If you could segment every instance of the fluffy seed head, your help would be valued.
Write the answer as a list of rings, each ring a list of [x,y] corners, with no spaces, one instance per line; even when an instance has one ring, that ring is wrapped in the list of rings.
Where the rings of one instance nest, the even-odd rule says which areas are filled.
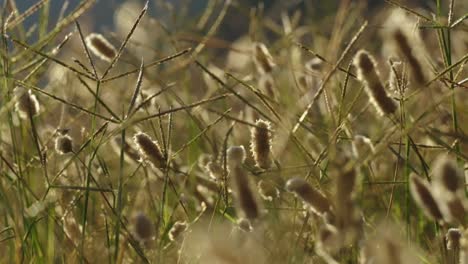
[[[410,185],[410,190],[414,200],[423,211],[428,218],[438,221],[442,221],[443,217],[438,205],[427,182],[421,179],[413,173],[410,177],[411,184]]]
[[[275,199],[279,197],[279,191],[273,183],[264,180],[260,180],[257,185],[258,191],[263,200],[272,201]]]
[[[238,218],[237,224],[240,229],[246,232],[251,232],[253,228],[252,227],[251,223],[248,219],[244,218],[240,218],[239,220]]]
[[[397,109],[396,103],[388,96],[382,83],[376,68],[376,64],[372,56],[368,52],[364,50],[360,50],[356,55],[354,60],[354,64],[358,71],[358,79],[365,84],[366,90],[371,101],[377,110],[381,115],[394,113]]]
[[[131,161],[137,162],[142,159],[141,158],[137,150],[132,147],[131,145],[126,142],[122,144],[122,138],[119,136],[114,138],[111,142],[112,146],[118,155],[120,155],[120,153],[123,144],[123,150],[125,155],[126,160]]]
[[[231,185],[234,192],[237,208],[239,209],[239,213],[243,214],[243,218],[244,217],[251,220],[258,218],[260,214],[260,207],[254,193],[252,191],[250,181],[247,174],[243,169],[242,164],[245,158],[245,150],[243,146],[231,146],[227,151],[227,158],[229,171],[229,175],[231,179]]]
[[[275,66],[274,60],[266,46],[262,43],[255,43],[253,48],[253,52],[254,60],[256,66],[259,73],[262,74],[268,73],[272,71]]]
[[[134,135],[134,141],[141,155],[151,163],[154,167],[159,168],[165,168],[166,164],[164,156],[158,143],[154,141],[146,134],[142,132],[139,132]]]
[[[360,157],[368,155],[374,153],[375,150],[372,142],[368,137],[361,135],[355,135],[354,138],[352,148],[353,146],[353,153],[356,157]]]
[[[223,170],[222,166],[218,163],[214,161],[209,161],[206,165],[205,167],[208,172],[210,177],[217,180],[221,179],[223,174]]]
[[[411,46],[409,42],[408,38],[402,30],[398,28],[393,33],[393,37],[401,54],[403,55],[408,63],[411,70],[413,80],[415,81],[417,85],[424,85],[426,81],[424,80],[426,79],[421,64],[418,59],[414,54]]]
[[[438,188],[442,188],[442,189],[451,193],[455,193],[463,188],[463,174],[461,170],[457,168],[457,166],[455,162],[451,160],[444,156],[445,157],[439,157],[436,161],[434,167],[434,186]]]
[[[447,249],[452,250],[458,249],[460,246],[460,241],[462,234],[458,228],[450,228],[447,232],[445,238],[446,236],[447,245]]]
[[[153,234],[153,225],[151,221],[144,213],[140,212],[139,211],[134,218],[134,232],[137,239],[141,241],[145,241],[150,239]]]
[[[285,189],[290,192],[292,192],[296,195],[300,197],[312,210],[314,212],[320,215],[322,215],[326,213],[330,213],[331,207],[329,200],[320,192],[311,186],[308,182],[301,178],[292,178],[286,182]]]
[[[306,70],[313,72],[321,71],[323,67],[323,61],[317,57],[315,57],[305,63],[305,66]]]
[[[170,240],[173,241],[177,240],[187,229],[187,227],[188,227],[186,222],[176,221],[170,230],[168,234]]]
[[[271,143],[272,139],[270,122],[262,120],[257,120],[255,124],[256,126],[251,129],[251,137],[250,148],[255,161],[257,167],[264,169],[270,168],[271,164]]]
[[[439,204],[440,204],[440,208],[445,220],[450,223],[454,223],[465,224],[465,220],[468,207],[466,198],[463,193],[458,193],[456,194],[448,195],[444,197],[440,197]]]
[[[15,105],[15,107],[19,114],[22,119],[28,119],[30,115],[32,117],[38,115],[40,110],[40,106],[38,101],[36,97],[32,92],[33,91],[29,90],[28,91],[19,96],[18,100]]]
[[[91,52],[102,60],[110,62],[117,55],[117,51],[115,47],[106,39],[100,34],[96,33],[90,33],[85,39],[86,46],[90,49]]]
[[[55,149],[58,153],[62,155],[73,152],[73,143],[72,139],[69,135],[65,134],[66,135],[60,135],[56,138],[55,143]]]
[[[243,164],[245,160],[245,150],[243,146],[231,146],[227,151],[227,159],[228,163],[237,164]]]

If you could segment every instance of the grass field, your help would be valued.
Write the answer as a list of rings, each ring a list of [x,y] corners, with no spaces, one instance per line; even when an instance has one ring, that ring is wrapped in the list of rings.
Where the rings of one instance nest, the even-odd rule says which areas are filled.
[[[468,3],[458,0],[433,0],[420,7],[413,1],[384,0],[377,4],[372,1],[267,1],[257,4],[239,0],[207,0],[200,12],[192,11],[194,1],[121,1],[108,10],[92,10],[95,0],[3,0],[1,5],[0,84],[0,263],[404,263],[468,264],[468,187]],[[99,13],[114,19],[113,25],[99,25]]]

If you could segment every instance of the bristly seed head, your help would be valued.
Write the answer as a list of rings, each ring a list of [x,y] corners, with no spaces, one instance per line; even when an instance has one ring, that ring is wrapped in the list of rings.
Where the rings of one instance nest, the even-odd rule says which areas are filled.
[[[111,62],[117,54],[117,51],[115,47],[106,39],[100,34],[96,33],[90,33],[85,39],[86,46],[89,48],[92,53],[101,59],[105,61]]]
[[[460,246],[460,241],[462,234],[459,228],[450,228],[447,232],[445,238],[446,236],[447,245],[447,249],[451,250],[455,250],[459,248]]]
[[[285,187],[286,190],[293,193],[301,198],[312,210],[314,212],[319,215],[323,215],[331,212],[331,205],[329,201],[322,193],[315,189],[305,180],[301,178],[292,178],[287,181]]]
[[[141,241],[146,241],[150,239],[153,234],[153,225],[150,219],[144,214],[140,212],[135,216],[134,221],[134,227],[136,238]]]
[[[256,126],[251,129],[251,138],[250,147],[256,166],[262,169],[266,169],[270,168],[272,163],[271,158],[271,148],[272,148],[271,144],[272,140],[271,129],[270,122],[262,120],[257,120],[255,124]]]
[[[187,229],[187,227],[188,227],[186,222],[176,221],[170,230],[168,234],[170,240],[173,241],[177,240]]]
[[[245,159],[245,150],[243,146],[231,146],[227,151],[227,159],[228,163],[237,164],[239,165],[244,163]]]
[[[461,170],[457,168],[457,166],[455,162],[451,160],[444,156],[440,156],[436,161],[434,167],[434,183],[433,181],[435,187],[440,188],[451,193],[455,193],[463,188],[463,174]]]
[[[413,174],[410,177],[411,184],[410,185],[410,190],[414,200],[423,211],[428,218],[438,221],[443,221],[443,216],[437,203],[435,199],[428,183],[417,176]]]
[[[59,154],[64,155],[68,153],[72,153],[73,151],[73,143],[72,139],[69,135],[65,134],[65,135],[58,135],[55,141],[55,148],[56,150]]]
[[[426,78],[423,72],[423,69],[420,62],[414,54],[411,46],[406,35],[404,34],[402,30],[398,28],[393,32],[393,37],[400,51],[406,59],[412,72],[412,76],[415,81],[417,85],[421,86],[425,84],[425,80]]]
[[[388,96],[383,85],[381,81],[373,58],[368,52],[364,50],[360,50],[356,55],[354,60],[354,64],[358,71],[358,79],[365,84],[366,90],[371,101],[377,110],[381,115],[387,114],[388,115],[393,113],[397,110],[397,106],[395,102]]]
[[[19,114],[22,119],[28,119],[30,116],[33,117],[39,114],[40,108],[39,102],[38,101],[36,97],[32,92],[33,91],[29,90],[28,91],[19,96],[18,100],[15,105],[15,107]]]
[[[166,165],[166,161],[159,145],[157,141],[153,141],[148,135],[142,132],[139,132],[134,135],[134,141],[141,155],[151,163],[154,167],[159,168],[164,168]]]

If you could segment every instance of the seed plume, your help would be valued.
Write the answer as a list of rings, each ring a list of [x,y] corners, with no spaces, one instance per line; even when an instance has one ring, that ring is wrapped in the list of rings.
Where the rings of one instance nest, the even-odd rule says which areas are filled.
[[[87,46],[91,51],[91,52],[102,60],[110,62],[117,55],[117,51],[115,47],[106,39],[100,34],[96,33],[91,33],[86,37],[85,42]]]
[[[257,120],[255,124],[256,126],[251,129],[251,141],[250,145],[251,151],[255,161],[257,167],[264,169],[267,169],[271,167],[271,143],[272,139],[270,122],[262,120]]]
[[[243,146],[234,146],[227,149],[227,154],[229,174],[231,178],[231,184],[237,201],[238,207],[241,211],[244,217],[250,220],[253,220],[259,217],[260,213],[260,207],[256,198],[252,191],[250,182],[247,174],[242,166],[245,158],[245,151]]]
[[[151,163],[154,167],[159,168],[163,168],[167,165],[163,154],[159,145],[157,141],[153,141],[150,136],[142,132],[139,132],[134,135],[134,141],[141,155],[142,156]]]
[[[331,207],[329,200],[320,192],[314,188],[305,180],[297,177],[298,178],[293,178],[287,181],[285,187],[286,191],[292,192],[303,200],[312,210],[314,212],[320,215],[322,215],[326,213],[330,213]]]
[[[56,138],[55,143],[55,149],[58,153],[62,155],[73,152],[73,143],[72,139],[69,135],[65,134],[66,135],[60,135]]]
[[[452,250],[458,249],[460,246],[460,241],[462,234],[459,228],[450,228],[447,232],[445,238],[446,236],[447,245],[447,249]]]
[[[28,91],[24,93],[18,97],[18,101],[16,102],[15,107],[17,111],[22,119],[28,119],[30,116],[33,117],[39,114],[40,108],[39,102],[38,101],[36,97],[32,92],[33,91],[29,90]]]
[[[176,221],[170,230],[168,234],[170,240],[173,241],[174,241],[180,238],[180,236],[187,230],[187,226],[188,227],[186,222]]]
[[[358,72],[358,79],[365,84],[366,90],[371,101],[377,110],[381,115],[394,113],[397,109],[396,103],[388,96],[382,83],[379,76],[378,72],[376,68],[376,64],[372,56],[368,52],[364,50],[360,50],[355,56],[354,63],[357,68]]]
[[[426,215],[429,218],[438,221],[442,221],[443,217],[439,207],[435,199],[428,183],[421,179],[413,173],[410,177],[410,188],[413,198]]]
[[[153,234],[153,225],[150,219],[143,213],[139,212],[140,213],[137,213],[134,219],[134,229],[136,238],[141,241],[145,241],[150,239]]]
[[[434,167],[434,183],[436,187],[441,188],[451,193],[455,193],[463,188],[463,174],[461,170],[457,168],[457,166],[455,162],[451,160],[444,156],[445,157],[439,157],[436,161]]]
[[[393,33],[393,37],[396,43],[399,50],[406,59],[408,63],[414,80],[416,84],[421,85],[425,84],[425,78],[421,64],[417,58],[414,54],[411,46],[409,42],[408,38],[405,34],[401,29],[396,29]]]

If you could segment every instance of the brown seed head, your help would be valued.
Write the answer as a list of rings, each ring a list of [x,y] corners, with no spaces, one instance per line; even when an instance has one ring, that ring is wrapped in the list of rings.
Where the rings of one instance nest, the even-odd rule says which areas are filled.
[[[139,212],[140,213],[137,213],[134,219],[134,230],[136,238],[141,241],[145,241],[150,239],[153,234],[153,224],[149,218],[143,213]]]
[[[451,193],[455,193],[463,188],[463,174],[461,170],[457,168],[457,166],[455,162],[451,160],[444,156],[438,158],[435,163],[434,168],[434,185],[439,188],[441,188]]]
[[[312,210],[314,212],[320,215],[331,212],[331,206],[329,200],[320,192],[311,186],[308,182],[301,178],[292,178],[286,182],[285,189],[290,192],[292,192],[301,198]]]
[[[115,47],[106,39],[100,34],[96,33],[90,33],[85,39],[86,46],[90,49],[91,52],[102,60],[110,62],[117,55],[117,51]]]
[[[411,185],[410,183],[410,188],[413,198],[418,205],[429,218],[438,221],[442,221],[443,217],[438,205],[427,182],[421,179],[413,173],[410,177]]]
[[[134,141],[141,155],[151,163],[154,167],[159,168],[163,168],[166,166],[166,162],[164,156],[158,143],[154,141],[146,134],[142,132],[139,132],[134,135]]]
[[[447,245],[447,249],[451,250],[455,250],[459,248],[460,246],[460,241],[462,234],[459,228],[450,228],[447,232],[445,238],[446,236]]]
[[[361,50],[355,55],[354,63],[358,70],[358,79],[365,84],[366,90],[371,101],[377,110],[381,115],[394,113],[397,109],[397,105],[387,94],[378,74],[373,57],[365,50]]]
[[[65,134],[66,135],[60,135],[56,138],[55,143],[55,149],[58,153],[62,155],[73,152],[73,143],[72,139],[69,135]]]
[[[173,241],[174,241],[180,238],[181,235],[186,231],[188,226],[186,222],[176,221],[170,230],[168,234],[170,240]]]
[[[250,148],[255,161],[257,167],[264,169],[270,168],[271,164],[271,143],[272,139],[270,123],[267,121],[261,120],[257,120],[255,124],[256,126],[251,129],[251,137]]]
[[[40,108],[39,102],[38,101],[36,97],[32,92],[33,91],[29,90],[28,91],[19,96],[18,100],[15,105],[15,107],[19,114],[22,119],[28,119],[30,116],[33,117],[39,114]]]

